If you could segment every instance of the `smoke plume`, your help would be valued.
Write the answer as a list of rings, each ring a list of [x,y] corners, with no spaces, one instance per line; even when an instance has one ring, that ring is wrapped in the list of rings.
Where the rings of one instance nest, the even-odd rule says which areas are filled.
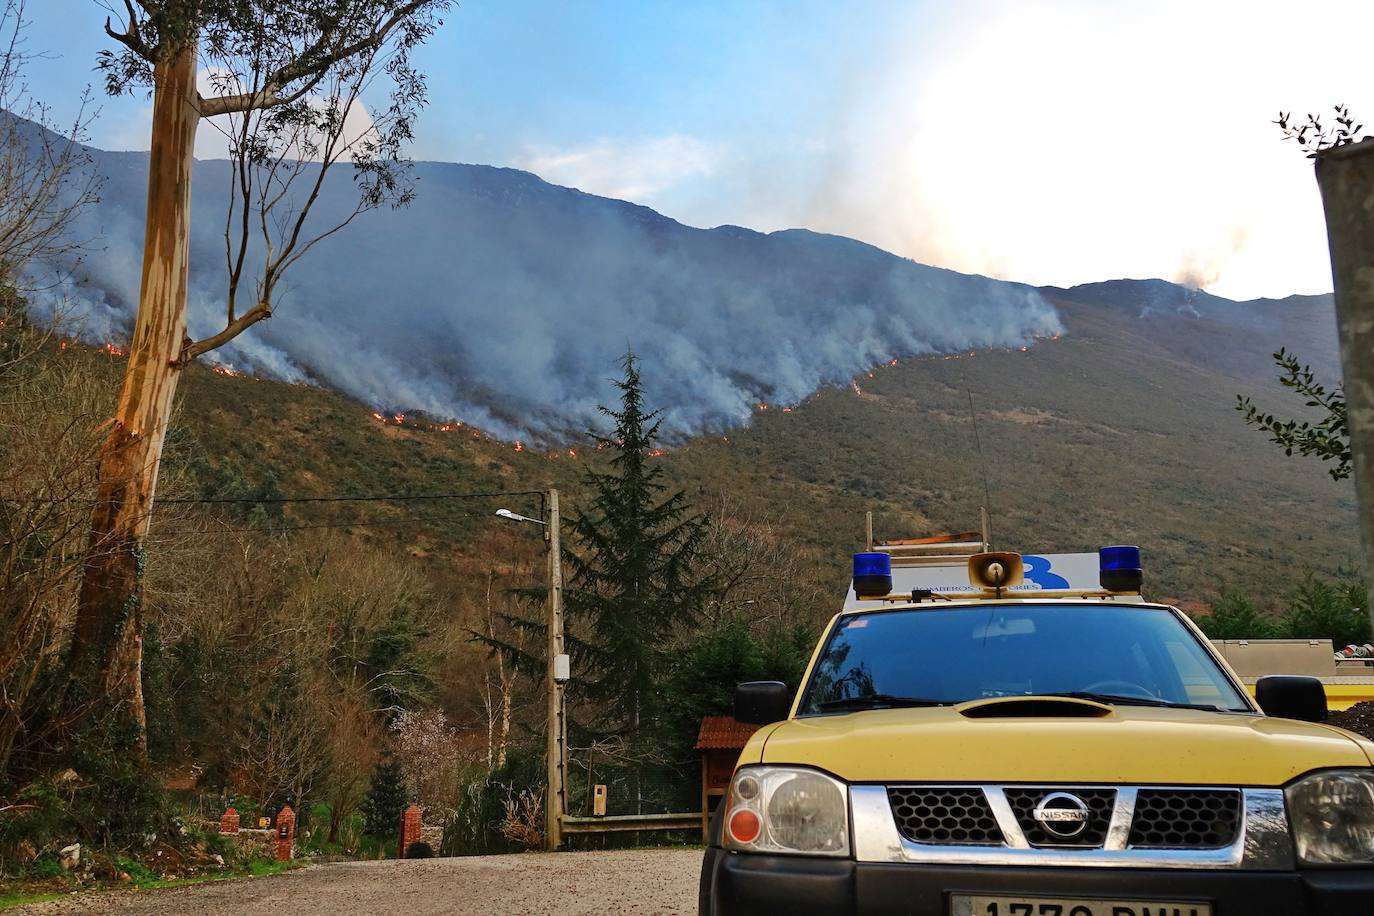
[[[1052,306],[1032,288],[923,266],[849,239],[796,230],[766,234],[728,226],[707,230],[689,228],[646,208],[551,185],[528,173],[480,166],[420,163],[417,201],[406,210],[369,212],[297,263],[279,291],[274,316],[210,358],[281,379],[327,383],[387,413],[416,410],[469,423],[502,437],[555,440],[601,424],[596,405],[613,401],[617,360],[629,349],[642,358],[649,402],[666,409],[665,432],[676,438],[746,422],[758,402],[788,404],[893,358],[996,346],[1019,346],[1063,330]],[[62,293],[87,314],[90,334],[127,335],[137,294],[146,154],[95,154],[106,181],[102,203],[80,228],[105,243],[87,253]],[[223,324],[225,161],[201,161],[194,170],[191,334],[203,337]],[[351,209],[355,188],[343,168],[334,173],[316,210],[321,228]]]

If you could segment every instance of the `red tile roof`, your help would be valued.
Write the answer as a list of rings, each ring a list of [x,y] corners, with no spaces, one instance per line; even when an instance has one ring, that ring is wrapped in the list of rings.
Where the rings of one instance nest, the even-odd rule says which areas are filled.
[[[738,722],[730,715],[704,716],[695,747],[700,750],[719,749],[742,749],[753,734],[761,726]]]

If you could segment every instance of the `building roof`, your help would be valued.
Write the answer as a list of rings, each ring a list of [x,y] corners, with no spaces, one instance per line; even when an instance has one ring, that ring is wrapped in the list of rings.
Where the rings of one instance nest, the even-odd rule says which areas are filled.
[[[695,748],[700,750],[723,749],[742,749],[749,739],[760,726],[748,723],[740,723],[730,715],[704,716]]]

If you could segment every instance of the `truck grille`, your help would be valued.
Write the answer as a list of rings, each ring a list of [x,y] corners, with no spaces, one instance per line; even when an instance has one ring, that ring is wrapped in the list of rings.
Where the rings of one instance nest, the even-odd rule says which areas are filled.
[[[1116,791],[1112,789],[1074,789],[1062,790],[1052,787],[1006,788],[1005,794],[1027,841],[1031,846],[1082,847],[1101,847],[1105,841],[1116,799]],[[1070,838],[1056,836],[1035,819],[1034,810],[1044,798],[1058,791],[1069,791],[1088,807],[1086,826],[1081,832]]]
[[[1219,848],[1228,846],[1235,840],[1240,821],[1241,801],[1240,792],[1233,790],[1203,790],[1141,789],[1138,795],[1129,843],[1131,847],[1169,849],[1194,848]]]
[[[982,789],[974,787],[892,787],[887,791],[899,832],[909,841],[924,844],[947,845],[1002,845],[1003,837]]]
[[[1239,789],[1149,787],[1117,789],[1100,787],[1050,786],[985,787],[980,785],[931,786],[887,786],[887,797],[899,834],[910,842],[924,845],[1006,847],[1019,845],[1042,849],[1102,849],[1108,846],[1108,836],[1121,793],[1127,806],[1134,795],[1134,810],[1128,837],[1118,833],[1113,849],[1200,850],[1224,849],[1235,843],[1241,829],[1243,800]],[[1049,795],[1066,792],[1082,802],[1088,813],[1081,831],[1072,836],[1060,835],[1035,818],[1035,810]],[[1003,818],[1009,812],[1012,820],[1000,825],[991,800],[1004,797]]]

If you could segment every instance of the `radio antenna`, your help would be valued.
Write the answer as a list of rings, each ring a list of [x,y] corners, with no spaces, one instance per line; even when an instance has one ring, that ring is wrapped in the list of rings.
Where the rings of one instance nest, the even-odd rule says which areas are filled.
[[[984,503],[981,514],[983,539],[986,545],[990,543],[990,514],[991,508],[990,489],[987,471],[987,466],[978,429],[975,404],[965,374],[964,383],[969,406],[969,410],[976,450],[978,455],[980,472],[984,491]]]

